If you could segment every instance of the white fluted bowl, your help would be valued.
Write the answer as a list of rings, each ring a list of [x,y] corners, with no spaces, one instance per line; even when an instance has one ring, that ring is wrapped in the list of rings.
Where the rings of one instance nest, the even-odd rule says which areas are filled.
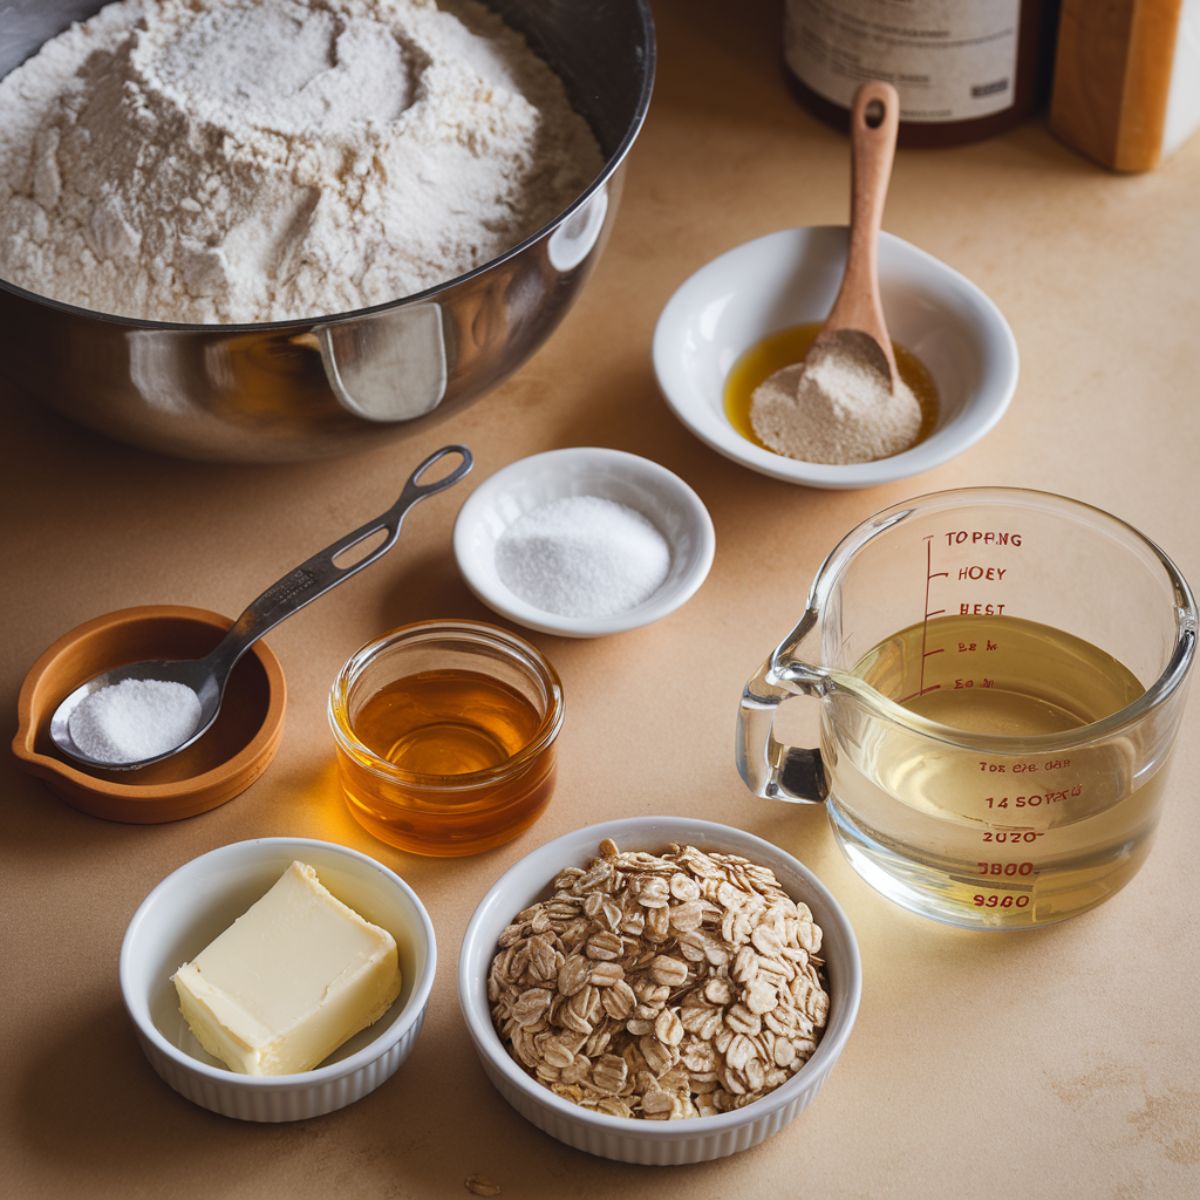
[[[861,998],[861,965],[855,936],[841,906],[809,870],[778,847],[749,833],[711,822],[673,817],[643,817],[615,820],[585,828],[545,844],[514,865],[489,891],[474,913],[465,934],[459,961],[459,999],[466,1023],[487,1077],[508,1103],[535,1126],[568,1145],[605,1158],[645,1165],[680,1165],[715,1159],[751,1148],[783,1129],[810,1104],[832,1069],[850,1033]],[[790,897],[808,904],[824,935],[823,950],[830,993],[830,1008],[826,1029],[811,1059],[786,1083],[746,1108],[714,1116],[661,1122],[614,1117],[589,1111],[563,1099],[528,1075],[509,1054],[492,1024],[486,992],[486,978],[499,936],[515,914],[548,894],[554,877],[566,866],[583,866],[607,836],[623,850],[658,851],[673,841],[740,855],[771,868]]]
[[[415,892],[396,874],[370,857],[341,845],[305,838],[265,838],[231,844],[201,855],[166,877],[143,901],[128,926],[121,949],[119,972],[123,998],[143,1049],[154,1070],[176,1091],[199,1106],[228,1117],[259,1122],[284,1122],[311,1118],[345,1107],[370,1093],[391,1077],[412,1051],[423,1022],[436,968],[436,946],[432,922]],[[272,886],[294,859],[311,864],[332,893],[369,920],[389,930],[397,940],[402,978],[401,996],[381,1019],[349,1040],[318,1068],[298,1074],[258,1077],[232,1072],[203,1050],[184,1022],[170,977],[182,963],[194,957]]]

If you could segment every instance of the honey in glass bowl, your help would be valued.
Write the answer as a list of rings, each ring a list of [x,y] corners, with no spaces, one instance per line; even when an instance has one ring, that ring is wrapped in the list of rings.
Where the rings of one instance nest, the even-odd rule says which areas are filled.
[[[403,627],[365,646],[347,661],[332,688],[329,710],[343,791],[351,814],[367,830],[389,844],[416,854],[444,857],[474,854],[507,842],[529,827],[547,806],[555,783],[555,742],[563,720],[562,688],[554,669],[532,645],[498,627],[471,621],[429,621]]]

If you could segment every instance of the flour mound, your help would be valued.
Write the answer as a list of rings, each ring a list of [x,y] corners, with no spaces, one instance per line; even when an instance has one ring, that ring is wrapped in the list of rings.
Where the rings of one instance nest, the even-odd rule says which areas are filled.
[[[83,307],[142,319],[230,323],[308,318],[386,302],[446,281],[495,257],[553,218],[597,175],[603,159],[586,122],[571,109],[560,81],[517,34],[472,0],[147,0],[120,0],[62,34],[0,82],[0,275],[31,291]]]

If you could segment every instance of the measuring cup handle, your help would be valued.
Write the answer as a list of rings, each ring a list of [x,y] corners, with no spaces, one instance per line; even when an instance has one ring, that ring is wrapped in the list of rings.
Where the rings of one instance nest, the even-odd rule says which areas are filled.
[[[778,674],[772,661],[768,660],[756,676],[747,683],[742,695],[737,724],[736,759],[739,773],[752,792],[759,797],[796,803],[821,803],[828,796],[828,787],[820,750],[786,746],[774,736],[774,721],[780,704],[794,696],[808,695],[818,697],[822,694],[817,676],[812,681],[787,679]]]

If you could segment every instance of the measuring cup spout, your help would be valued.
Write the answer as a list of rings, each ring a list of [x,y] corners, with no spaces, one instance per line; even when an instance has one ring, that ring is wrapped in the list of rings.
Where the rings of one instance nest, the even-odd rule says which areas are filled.
[[[747,683],[742,694],[737,723],[736,760],[739,773],[750,790],[759,797],[799,803],[820,803],[829,793],[820,751],[786,746],[774,736],[774,721],[780,703],[795,696],[824,697],[830,681],[824,670],[804,663],[799,657],[802,644],[816,631],[820,614],[810,607],[794,630]]]

